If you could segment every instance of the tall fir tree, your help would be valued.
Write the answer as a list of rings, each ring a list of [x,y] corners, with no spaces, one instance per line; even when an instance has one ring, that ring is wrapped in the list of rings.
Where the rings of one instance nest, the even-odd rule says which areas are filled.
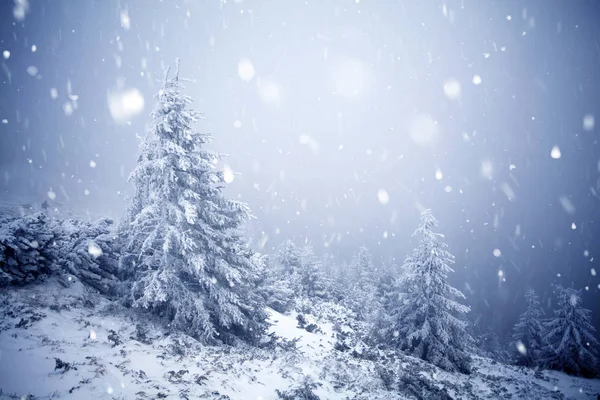
[[[595,329],[591,323],[591,311],[582,307],[581,291],[556,285],[555,290],[558,300],[558,308],[554,312],[554,317],[547,322],[547,333],[545,338],[547,345],[544,350],[543,360],[546,367],[562,371],[571,374],[591,377],[598,376],[599,367],[598,350],[599,343],[594,335]]]
[[[448,371],[470,372],[470,356],[465,350],[471,338],[466,331],[467,323],[464,315],[471,310],[456,300],[466,298],[463,294],[447,282],[447,274],[453,271],[450,265],[454,263],[454,257],[446,250],[447,246],[442,240],[444,235],[432,231],[439,223],[428,209],[421,213],[419,226],[412,236],[420,236],[419,244],[414,250],[412,256],[406,259],[403,267],[404,271],[401,277],[395,282],[387,320],[391,323],[382,337],[389,342],[410,354],[432,363]]]
[[[129,180],[134,184],[135,192],[120,232],[122,245],[124,274],[133,280],[129,301],[133,306],[148,309],[167,319],[173,327],[210,343],[216,340],[231,342],[240,337],[250,340],[258,339],[266,328],[264,305],[259,295],[251,289],[257,279],[258,271],[252,260],[252,253],[243,243],[241,227],[250,216],[248,207],[244,204],[224,197],[222,193],[224,182],[223,173],[215,169],[214,163],[220,159],[221,155],[203,148],[211,139],[210,135],[195,133],[192,126],[201,116],[189,108],[192,99],[182,93],[182,86],[177,74],[170,79],[167,72],[164,83],[156,96],[157,103],[152,113],[151,131],[141,147],[137,165]]]
[[[543,316],[543,312],[538,297],[533,289],[529,288],[525,294],[525,298],[527,307],[524,313],[520,317],[514,328],[512,348],[513,346],[513,352],[516,356],[516,363],[530,367],[536,365],[539,359],[539,353],[543,346],[544,329],[542,320]]]

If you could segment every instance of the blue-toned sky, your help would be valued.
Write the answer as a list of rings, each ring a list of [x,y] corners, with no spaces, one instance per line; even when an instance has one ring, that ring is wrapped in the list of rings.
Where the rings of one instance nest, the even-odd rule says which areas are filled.
[[[248,202],[257,218],[250,227],[257,236],[264,232],[267,250],[285,238],[309,241],[321,252],[348,259],[360,244],[367,245],[378,258],[401,262],[415,244],[411,237],[421,208],[432,208],[458,262],[452,281],[467,294],[475,315],[504,330],[523,307],[522,294],[532,284],[547,303],[551,298],[551,282],[584,289],[586,305],[594,309],[595,325],[600,325],[600,275],[600,232],[600,148],[598,144],[600,111],[600,3],[593,1],[394,1],[356,0],[308,1],[83,1],[68,0],[15,2],[0,2],[0,199],[6,202],[56,203],[60,207],[120,218],[130,189],[126,177],[134,165],[139,138],[144,135],[163,70],[181,57],[180,75],[191,79],[186,89],[206,118],[197,129],[214,134],[213,148],[230,155],[220,166],[238,173],[226,192]]]

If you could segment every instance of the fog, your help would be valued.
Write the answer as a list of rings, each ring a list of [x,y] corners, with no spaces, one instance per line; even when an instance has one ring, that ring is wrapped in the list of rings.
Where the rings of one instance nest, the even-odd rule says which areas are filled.
[[[247,202],[256,218],[247,228],[257,250],[268,253],[284,239],[311,243],[321,255],[329,254],[337,263],[351,258],[361,244],[367,246],[380,262],[401,264],[415,244],[411,237],[423,209],[431,207],[457,261],[451,281],[466,294],[475,319],[506,333],[522,310],[524,289],[534,287],[545,305],[550,306],[552,282],[584,289],[584,304],[593,310],[595,325],[600,328],[600,279],[597,275],[600,244],[600,150],[595,119],[600,118],[600,5],[593,1],[330,1],[32,1],[0,3],[0,77],[0,198],[4,204],[39,204],[46,200],[54,207],[92,217],[104,215],[119,220],[133,189],[126,180],[136,161],[137,149],[150,121],[149,115],[166,68],[181,59],[180,76],[190,79],[185,89],[205,118],[196,128],[215,137],[210,147],[229,155],[216,166],[232,173],[226,193]]]

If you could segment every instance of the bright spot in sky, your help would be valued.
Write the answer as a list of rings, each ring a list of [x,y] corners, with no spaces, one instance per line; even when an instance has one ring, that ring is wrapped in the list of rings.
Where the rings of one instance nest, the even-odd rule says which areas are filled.
[[[72,115],[74,110],[73,107],[72,103],[68,102],[65,102],[63,105],[63,111],[66,116],[68,116]]]
[[[97,336],[95,331],[92,329],[91,329],[89,334],[89,338],[92,340],[96,340]]]
[[[243,126],[242,125],[241,121],[237,120],[236,119],[233,123],[233,127],[237,129],[239,129]]]
[[[50,90],[50,94],[52,99],[56,99],[58,97],[58,93],[56,88],[51,88]]]
[[[488,179],[492,179],[493,169],[493,165],[491,161],[489,160],[484,160],[481,165],[480,172],[483,177]]]
[[[95,258],[97,258],[103,254],[103,253],[102,249],[95,243],[96,242],[90,241],[88,245],[88,253],[92,255]]]
[[[493,254],[495,257],[499,257],[501,256],[501,252],[500,250],[496,248],[496,249],[493,250]]]
[[[36,45],[32,45],[31,47],[31,51],[34,52],[38,51],[37,50],[37,46]]]
[[[224,166],[223,175],[224,182],[229,184],[229,183],[233,182],[235,176],[233,170],[228,166],[226,165]]]
[[[371,84],[371,74],[369,66],[367,64],[360,60],[352,58],[341,58],[330,71],[330,75],[333,82],[333,88],[336,93],[348,98],[356,98],[368,91]]]
[[[436,143],[439,136],[439,130],[437,122],[429,114],[419,114],[413,118],[409,125],[409,133],[412,140],[418,145],[424,147],[433,145]]]
[[[443,174],[441,170],[438,167],[435,172],[435,179],[437,180],[441,180],[443,178]]]
[[[596,276],[596,270],[593,268],[592,267],[590,271],[592,276]]]
[[[93,160],[92,159],[89,163],[89,164],[91,168],[95,168],[97,165],[97,163]]]
[[[107,392],[108,394],[112,394],[113,392],[113,388],[110,386],[107,387]]]
[[[48,198],[52,200],[55,200],[56,198],[56,193],[51,190],[50,189],[47,193]]]
[[[261,80],[258,85],[259,96],[266,105],[272,107],[276,107],[280,105],[282,98],[281,93],[281,89],[280,85],[275,82],[271,80]]]
[[[561,152],[558,146],[556,144],[552,149],[550,154],[553,159],[560,159],[561,157]]]
[[[27,0],[14,0],[13,15],[16,20],[20,22],[24,20],[26,15],[29,11],[29,1]]]
[[[526,355],[527,351],[526,347],[521,341],[517,341],[516,346],[519,353],[523,355]]]
[[[456,79],[452,78],[447,80],[444,84],[444,92],[447,98],[454,100],[458,99],[460,97],[461,89],[461,85]]]
[[[10,56],[10,51],[6,50],[5,51],[4,49],[3,54],[4,59],[8,59]]]
[[[577,229],[577,227],[575,223],[573,222],[571,225],[571,229],[573,230]]]
[[[502,278],[504,275],[503,270],[498,270],[498,277]]]
[[[108,94],[108,104],[111,115],[117,123],[125,123],[143,110],[144,106],[144,97],[138,89],[129,89]]]
[[[317,141],[312,137],[308,135],[301,135],[299,138],[300,145],[301,144],[308,146],[313,153],[317,153],[319,150],[319,145]]]
[[[559,197],[559,201],[565,212],[569,214],[574,214],[576,210],[575,206],[573,204],[568,197],[563,195]]]
[[[445,186],[444,190],[447,194],[448,193],[452,192],[453,189],[452,186],[446,185],[448,186]]]
[[[238,74],[242,80],[248,82],[253,78],[255,74],[255,70],[253,65],[251,61],[249,59],[243,58],[245,59],[240,60],[238,64]]]
[[[377,196],[380,203],[385,205],[386,204],[389,202],[389,196],[386,190],[384,189],[379,189],[377,193]]]
[[[588,114],[584,116],[583,121],[583,129],[587,131],[591,131],[594,129],[595,123],[594,115],[590,114]]]
[[[128,10],[122,10],[120,14],[120,19],[121,25],[125,30],[129,30],[130,28],[130,19],[128,14]]]
[[[474,75],[473,80],[472,79],[473,84],[478,85],[482,83],[482,80],[480,76],[478,75]]]
[[[27,68],[28,75],[29,74],[31,76],[36,76],[38,73],[38,68],[32,65]]]

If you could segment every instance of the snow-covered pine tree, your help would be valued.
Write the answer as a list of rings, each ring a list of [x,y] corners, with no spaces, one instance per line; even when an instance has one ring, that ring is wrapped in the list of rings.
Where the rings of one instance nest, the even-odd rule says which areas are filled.
[[[279,312],[283,313],[291,309],[295,300],[294,295],[294,291],[291,286],[290,276],[283,276],[282,271],[277,263],[270,260],[268,256],[255,253],[254,258],[254,264],[258,266],[260,271],[260,280],[258,283],[259,290],[267,306]]]
[[[169,79],[168,70],[164,82],[156,97],[157,103],[153,111],[150,136],[142,147],[138,162],[130,178],[136,188],[129,214],[124,219],[128,226],[120,230],[127,237],[122,237],[123,268],[133,282],[129,299],[131,305],[148,309],[168,320],[172,327],[209,342],[217,340],[229,342],[238,337],[250,340],[258,339],[266,328],[264,305],[259,295],[251,290],[259,274],[252,260],[252,252],[243,244],[240,227],[250,216],[248,207],[244,204],[224,197],[222,193],[224,182],[223,172],[215,170],[214,164],[222,155],[203,148],[211,136],[194,132],[192,126],[199,118],[199,114],[189,108],[191,98],[183,94],[178,74]]]
[[[283,272],[283,274],[289,276],[293,275],[298,272],[301,264],[301,252],[296,245],[292,241],[288,239],[281,244],[277,254],[275,258],[279,265],[279,267]]]
[[[298,278],[297,282],[300,286],[298,291],[302,297],[310,299],[325,299],[329,298],[330,282],[322,270],[321,265],[314,253],[314,251],[311,245],[306,245],[302,250],[300,258],[300,267],[298,273]]]
[[[537,364],[539,356],[539,352],[543,346],[543,341],[544,329],[542,321],[543,313],[538,297],[533,289],[529,288],[525,294],[525,298],[527,307],[524,313],[520,317],[518,322],[514,327],[513,342],[512,344],[513,352],[516,356],[516,363],[530,367]]]
[[[420,358],[449,371],[470,372],[470,355],[465,351],[470,338],[466,330],[467,323],[464,317],[470,309],[456,300],[465,298],[463,294],[447,282],[447,274],[453,271],[450,265],[454,263],[454,257],[446,250],[447,246],[442,240],[444,235],[432,231],[439,223],[428,209],[421,213],[419,226],[412,236],[420,236],[419,244],[414,250],[412,256],[405,259],[403,276],[395,282],[389,312],[391,325],[382,337],[387,339],[389,343],[405,351],[409,354]]]
[[[558,308],[554,312],[554,317],[547,322],[547,332],[545,339],[547,345],[544,350],[543,359],[545,367],[566,372],[570,374],[592,377],[597,376],[600,366],[598,355],[599,342],[594,335],[595,329],[591,323],[591,311],[582,307],[581,291],[556,285],[555,290],[558,300]]]
[[[351,284],[350,295],[347,300],[349,306],[356,314],[360,319],[364,319],[371,315],[377,308],[378,300],[376,294],[376,280],[375,275],[376,271],[373,263],[372,256],[369,251],[365,246],[361,246],[354,258],[351,264],[351,276],[352,280]]]

